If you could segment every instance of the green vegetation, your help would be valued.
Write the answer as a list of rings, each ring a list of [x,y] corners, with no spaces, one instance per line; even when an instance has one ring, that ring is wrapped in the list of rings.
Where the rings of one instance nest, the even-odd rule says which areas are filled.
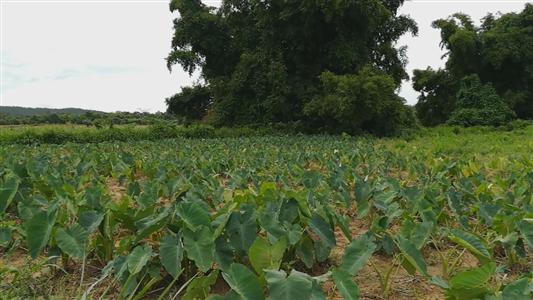
[[[462,82],[462,86],[457,96],[458,100],[456,107],[447,123],[466,126],[483,125],[487,126],[494,125],[503,125],[507,123],[516,116],[514,113],[496,92],[491,84],[482,84],[476,74],[463,78]]]
[[[236,126],[278,123],[297,123],[312,131],[330,131],[354,133],[368,131],[383,135],[393,135],[402,129],[404,118],[413,114],[405,114],[404,100],[393,93],[408,76],[404,69],[406,63],[405,48],[395,49],[395,42],[405,33],[417,34],[417,27],[413,20],[397,13],[404,0],[330,1],[305,1],[297,0],[254,1],[224,0],[219,9],[206,6],[199,0],[173,0],[170,5],[170,10],[179,12],[180,17],[174,21],[174,34],[171,51],[167,59],[169,69],[177,64],[191,74],[198,69],[204,85],[186,89],[167,100],[168,112],[186,117],[204,119],[216,126]],[[342,95],[331,92],[331,86],[347,84]],[[356,120],[349,114],[357,110],[361,116],[367,114],[372,120]],[[329,102],[347,104],[336,112]]]
[[[24,145],[1,145],[0,151],[0,298],[64,297],[130,299],[153,298],[166,299],[177,294],[182,299],[289,299],[362,298],[368,296],[396,299],[430,298],[467,299],[529,299],[533,286],[532,262],[533,240],[533,126],[524,125],[510,132],[480,127],[470,129],[443,127],[424,130],[409,140],[319,136],[273,136],[214,139],[172,139],[157,141],[28,146]]]
[[[212,138],[235,137],[258,136],[268,134],[279,134],[292,132],[292,129],[284,127],[268,128],[251,128],[247,127],[233,128],[216,128],[206,125],[194,125],[188,126],[176,125],[172,123],[163,123],[161,122],[155,125],[145,126],[136,126],[132,125],[104,127],[103,128],[72,125],[19,126],[7,126],[1,127],[0,136],[0,144],[54,144],[77,143],[99,143],[109,141],[129,141],[160,140],[172,138]]]
[[[448,50],[446,69],[414,71],[414,88],[422,93],[416,108],[408,107],[397,92],[402,80],[407,79],[405,49],[394,47],[402,34],[418,32],[413,19],[397,14],[404,0],[327,1],[313,0],[224,0],[218,10],[195,0],[171,0],[170,10],[177,13],[168,68],[179,65],[191,74],[199,70],[200,81],[167,99],[168,113],[103,113],[70,109],[63,111],[22,111],[9,108],[0,120],[0,141],[0,299],[56,298],[97,299],[269,299],[312,300],[338,298],[484,300],[533,299],[533,123],[521,119],[533,119],[532,4],[519,14],[486,17],[479,28],[463,13],[433,23],[441,30],[442,46]],[[15,124],[61,124],[44,126],[19,126]],[[301,133],[335,133],[341,135],[305,135]]]
[[[515,116],[522,119],[533,119],[533,90],[531,84],[533,80],[533,24],[531,20],[533,16],[533,4],[527,4],[521,13],[508,13],[497,17],[491,14],[486,16],[479,27],[475,25],[469,16],[458,13],[447,19],[436,20],[432,25],[441,31],[441,46],[447,50],[447,60],[445,69],[433,70],[429,68],[425,70],[414,70],[413,87],[421,93],[416,107],[418,115],[422,123],[427,126],[432,126],[444,123],[453,117],[452,123],[461,123],[465,125],[485,124],[496,125],[506,121],[511,115],[507,112],[510,107]],[[493,118],[492,112],[466,111],[461,107],[459,102],[461,85],[460,81],[475,75],[480,79],[482,84],[489,84],[493,86],[499,97],[491,97],[484,100],[487,105],[497,109],[500,116]],[[506,102],[502,107],[499,96]]]

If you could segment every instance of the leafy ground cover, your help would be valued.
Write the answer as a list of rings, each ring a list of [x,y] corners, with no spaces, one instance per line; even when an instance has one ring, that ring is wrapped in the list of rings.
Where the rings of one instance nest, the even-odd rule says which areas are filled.
[[[533,238],[533,125],[509,132],[477,128],[466,130],[443,128],[432,129],[409,140],[319,136],[273,136],[214,139],[174,139],[156,141],[52,145],[0,145],[0,298],[63,298],[102,299],[107,298],[152,299],[343,299],[530,299],[533,288],[532,260]]]

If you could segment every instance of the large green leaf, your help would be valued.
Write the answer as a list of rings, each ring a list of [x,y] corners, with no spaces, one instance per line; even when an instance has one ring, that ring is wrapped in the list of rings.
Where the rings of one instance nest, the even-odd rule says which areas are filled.
[[[496,270],[496,264],[492,262],[481,267],[466,271],[458,273],[453,277],[449,280],[450,289],[469,289],[481,287],[486,284],[489,280],[494,274]]]
[[[451,229],[448,237],[449,239],[465,248],[469,251],[475,256],[482,262],[486,262],[491,259],[491,255],[488,249],[486,242],[479,237],[471,233],[456,229]]]
[[[219,270],[214,270],[208,274],[210,275],[205,276],[201,276],[196,278],[191,281],[187,287],[185,294],[179,299],[184,300],[191,300],[204,299],[208,298],[212,285],[215,284],[219,274]]]
[[[183,242],[188,258],[194,261],[199,270],[203,272],[207,272],[211,267],[213,263],[214,259],[215,244],[213,238],[213,234],[208,227],[200,227],[196,232],[186,229],[182,230],[183,236]]]
[[[335,237],[332,229],[331,225],[324,220],[321,216],[317,214],[313,214],[313,215],[309,224],[311,228],[320,238],[327,246],[332,248],[335,247],[336,243]]]
[[[344,299],[349,300],[358,300],[360,295],[359,289],[357,285],[354,281],[352,276],[347,272],[343,270],[339,269],[334,269],[332,273],[333,279],[337,289]]]
[[[258,274],[262,274],[264,269],[279,269],[285,250],[287,246],[287,239],[281,239],[273,245],[270,244],[267,239],[258,236],[250,248],[248,254],[251,265]]]
[[[427,222],[418,223],[415,225],[411,233],[410,239],[417,249],[421,250],[428,239],[431,233],[433,228],[433,222],[429,222],[425,221]]]
[[[374,252],[377,246],[374,242],[374,238],[368,234],[364,234],[359,237],[351,242],[346,248],[341,263],[340,268],[348,273],[353,276],[365,265]]]
[[[2,215],[7,209],[13,200],[18,189],[19,185],[19,180],[15,175],[10,175],[6,177],[4,182],[0,184],[0,215]]]
[[[243,255],[247,252],[249,248],[252,244],[257,236],[257,224],[256,220],[255,209],[251,206],[243,206],[244,212],[233,212],[228,222],[226,229],[228,235],[233,247]]]
[[[533,300],[533,280],[528,278],[523,278],[508,284],[503,290],[502,295],[502,300],[507,300],[524,299]]]
[[[104,218],[104,214],[96,211],[94,210],[88,210],[90,211],[85,211],[80,214],[78,221],[78,223],[90,233],[97,229],[100,224],[103,220]]]
[[[449,286],[446,292],[447,299],[481,299],[491,293],[487,287],[487,283],[494,274],[496,270],[496,263],[489,263],[481,267],[459,273],[450,279]]]
[[[209,226],[211,220],[208,209],[204,203],[200,201],[183,201],[178,204],[177,209],[177,213],[179,217],[183,220],[189,230],[196,231],[197,228],[201,226]]]
[[[372,194],[372,188],[369,182],[363,180],[356,176],[355,189],[355,199],[357,203],[357,213],[359,217],[364,217],[368,214],[370,206],[368,202],[369,199]]]
[[[56,239],[59,247],[63,252],[70,256],[74,258],[81,259],[86,256],[86,252],[88,237],[89,235],[88,231],[78,224],[74,224],[74,225],[67,229],[59,228],[57,231]]]
[[[245,266],[240,264],[234,263],[227,271],[223,273],[223,276],[228,285],[245,300],[259,300],[264,299],[264,295],[259,280],[254,273]]]
[[[288,277],[284,271],[266,270],[265,277],[268,283],[269,299],[289,300],[300,299],[302,300],[309,299],[311,295],[313,282],[309,275],[293,270]]]
[[[326,300],[326,296],[320,284],[317,280],[313,280],[313,284],[312,286],[310,300]]]
[[[425,263],[424,258],[421,253],[413,243],[399,235],[398,240],[398,246],[401,252],[404,259],[402,263],[405,268],[409,273],[413,274],[413,270],[417,270],[421,274],[425,276],[430,276],[427,272],[427,267]]]
[[[162,264],[166,271],[174,277],[176,278],[182,271],[181,267],[181,263],[183,255],[183,248],[180,242],[176,236],[169,234],[163,237],[160,241],[159,255]]]
[[[128,255],[127,260],[128,271],[132,274],[136,274],[140,272],[148,262],[152,255],[152,251],[151,247],[147,245],[139,246],[134,248],[132,252]]]
[[[137,242],[138,242],[145,238],[151,234],[163,228],[168,221],[169,209],[165,209],[164,211],[160,213],[156,216],[151,215],[141,219],[134,223],[137,229],[137,233],[135,237]]]
[[[306,235],[305,237],[301,239],[300,243],[297,244],[296,250],[296,254],[308,268],[312,268],[313,265],[315,260],[314,251],[313,253],[314,247],[313,242],[311,238],[310,237]]]
[[[57,214],[56,212],[52,212],[40,211],[34,215],[25,225],[26,233],[26,237],[29,251],[32,258],[36,258],[41,250],[48,242]]]

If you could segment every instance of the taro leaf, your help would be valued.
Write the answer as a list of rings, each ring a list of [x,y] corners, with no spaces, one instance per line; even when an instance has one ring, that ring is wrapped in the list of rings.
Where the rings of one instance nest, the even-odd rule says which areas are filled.
[[[89,232],[80,225],[79,224],[75,224],[67,229],[59,228],[57,232],[56,238],[59,248],[65,253],[71,257],[81,259],[86,256],[86,249],[88,240]]]
[[[257,225],[255,213],[255,209],[251,206],[246,206],[248,207],[243,207],[245,213],[236,212],[232,213],[227,225],[226,230],[233,247],[243,255],[246,253],[254,241],[257,235]]]
[[[179,299],[183,300],[187,300],[206,299],[211,291],[211,286],[216,283],[219,274],[219,270],[213,270],[209,275],[205,276],[198,277],[191,281],[187,287],[185,294]]]
[[[286,231],[282,226],[278,219],[274,216],[266,212],[263,212],[259,217],[258,222],[259,220],[260,225],[268,234],[270,240],[272,240],[276,241],[280,239],[284,236],[286,235]]]
[[[183,248],[179,239],[175,236],[171,234],[166,234],[160,241],[159,255],[162,264],[166,271],[170,274],[175,278],[180,275],[182,271],[181,267],[181,263],[183,255]]]
[[[496,264],[492,262],[481,267],[459,273],[450,279],[449,286],[450,286],[446,294],[449,296],[453,296],[457,299],[471,299],[482,298],[488,291],[486,284],[494,274],[496,270]]]
[[[502,300],[528,299],[530,300],[533,299],[532,295],[533,291],[533,282],[528,278],[523,278],[510,283],[503,289],[502,296]]]
[[[214,233],[213,237],[216,238],[220,237],[227,225],[227,223],[231,215],[232,214],[228,212],[218,215],[211,223],[211,228],[214,229]],[[232,206],[236,206],[236,202],[230,205]]]
[[[26,232],[26,236],[28,247],[31,257],[35,259],[38,255],[40,251],[48,242],[57,214],[57,212],[52,212],[40,211],[34,215],[25,225]]]
[[[136,229],[137,227],[136,242],[140,241],[151,234],[163,228],[168,221],[169,209],[165,209],[164,211],[159,214],[155,217],[152,215],[139,220],[135,224]]]
[[[346,248],[341,262],[340,269],[344,271],[353,276],[356,275],[359,270],[363,268],[376,249],[376,245],[372,236],[368,234],[364,234],[359,237],[351,242]]]
[[[220,236],[222,237],[217,238],[215,242],[215,249],[214,258],[220,270],[226,270],[230,267],[234,260],[234,250],[224,236]]]
[[[414,227],[412,233],[411,231],[410,241],[415,245],[417,249],[421,250],[429,237],[432,231],[433,227],[433,223],[431,222],[424,222],[422,223],[417,223]]]
[[[102,186],[91,186],[85,189],[85,200],[88,206],[92,208],[100,208],[101,206],[101,199],[102,199],[105,192]]]
[[[133,274],[135,275],[131,275],[131,279],[124,281],[121,289],[122,291],[122,295],[124,296],[128,296],[134,292],[135,292],[136,289],[138,285],[138,274]]]
[[[250,248],[248,254],[250,262],[257,274],[262,274],[264,269],[279,269],[285,250],[287,246],[287,239],[282,239],[273,245],[270,244],[267,239],[258,236]]]
[[[370,207],[368,201],[372,193],[372,188],[369,182],[358,179],[355,184],[355,198],[357,205],[357,214],[360,218],[364,217],[368,214]]]
[[[424,259],[421,253],[412,242],[400,236],[398,238],[398,246],[402,254],[404,259],[402,262],[402,264],[407,271],[412,275],[413,275],[416,269],[421,275],[428,276],[430,275],[427,272],[427,267],[425,263]]]
[[[131,253],[127,256],[127,262],[128,270],[130,274],[136,274],[140,272],[150,259],[152,255],[152,251],[151,247],[147,245],[142,245],[144,246],[139,246],[135,247]]]
[[[477,257],[480,262],[487,262],[491,259],[491,255],[488,249],[486,242],[474,234],[456,229],[451,229],[448,237],[449,239],[465,248],[469,251],[475,256]]]
[[[529,246],[529,248],[533,250],[533,219],[525,219],[521,221],[520,221],[518,225],[519,229],[523,236]]]
[[[144,184],[143,189],[139,196],[135,197],[136,201],[143,210],[147,208],[151,207],[155,205],[158,198],[159,188],[160,188],[158,183],[156,182],[149,181]]]
[[[339,214],[334,215],[334,216],[336,220],[336,225],[338,225],[347,239],[351,242],[353,239],[352,234],[349,227],[349,220],[348,216]]]
[[[318,262],[324,262],[329,258],[332,248],[327,246],[322,240],[317,240],[313,242],[315,257]]]
[[[325,221],[321,216],[315,213],[312,217],[310,222],[309,225],[311,228],[327,246],[332,248],[335,247],[336,243],[335,237],[332,229],[330,224]]]
[[[297,245],[296,248],[296,254],[308,268],[312,267],[314,263],[314,255],[313,248],[314,248],[312,239],[306,235]]]
[[[203,272],[207,272],[211,267],[213,263],[215,246],[212,234],[208,227],[201,227],[195,232],[191,231],[185,228],[183,231],[183,239],[184,247],[187,253],[188,258],[194,261],[199,270]]]
[[[97,229],[101,222],[102,222],[104,218],[104,214],[93,210],[88,210],[90,211],[85,211],[81,213],[79,217],[78,222],[82,227],[90,233]]]
[[[7,176],[6,180],[0,185],[0,215],[2,215],[7,209],[13,200],[17,191],[19,186],[19,182],[18,178],[13,175],[9,175],[11,176]]]
[[[322,288],[320,284],[317,280],[313,280],[313,282],[311,292],[310,300],[326,300],[326,297]]]
[[[313,283],[312,279],[309,275],[293,270],[288,277],[284,271],[266,270],[265,273],[265,277],[268,284],[269,298],[279,300],[310,299]]]
[[[2,226],[1,228],[0,226],[0,247],[6,247],[11,243],[12,239],[12,230],[11,228]]]
[[[245,266],[241,264],[235,263],[226,271],[222,275],[225,280],[231,288],[231,289],[237,293],[245,300],[257,300],[264,299],[263,291],[260,284],[259,280],[254,273]]]
[[[299,209],[297,200],[291,199],[287,200],[289,201],[283,202],[280,212],[279,219],[281,223],[286,222],[290,223],[294,223],[294,222],[299,215]]]
[[[183,220],[188,229],[195,232],[197,228],[201,226],[209,226],[211,220],[208,209],[204,202],[200,201],[183,201],[178,204],[177,209],[177,213],[179,217]]]
[[[332,277],[337,289],[344,299],[351,300],[355,300],[359,299],[359,289],[357,285],[354,281],[351,275],[347,272],[343,270],[339,269],[334,269],[332,272]]]

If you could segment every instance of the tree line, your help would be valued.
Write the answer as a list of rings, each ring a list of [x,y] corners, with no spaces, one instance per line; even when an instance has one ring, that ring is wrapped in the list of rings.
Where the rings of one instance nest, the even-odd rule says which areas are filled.
[[[441,31],[441,46],[446,49],[446,68],[437,70],[429,69],[414,71],[413,86],[420,94],[418,103],[412,109],[397,93],[402,81],[409,78],[405,68],[407,62],[406,47],[396,47],[396,41],[407,32],[416,36],[418,29],[414,20],[397,12],[405,0],[345,0],[341,1],[305,0],[224,0],[219,8],[210,7],[197,0],[172,0],[169,9],[180,13],[174,21],[174,34],[167,62],[169,70],[178,65],[191,74],[198,71],[201,80],[166,100],[168,111],[191,121],[199,120],[218,126],[290,124],[314,131],[360,133],[366,132],[382,135],[392,135],[406,128],[416,127],[420,123],[430,126],[446,123],[465,125],[502,125],[513,118],[533,118],[533,5],[527,4],[521,13],[512,13],[499,16],[487,15],[480,26],[476,26],[466,14],[456,14],[447,19],[434,21],[433,26]]]

